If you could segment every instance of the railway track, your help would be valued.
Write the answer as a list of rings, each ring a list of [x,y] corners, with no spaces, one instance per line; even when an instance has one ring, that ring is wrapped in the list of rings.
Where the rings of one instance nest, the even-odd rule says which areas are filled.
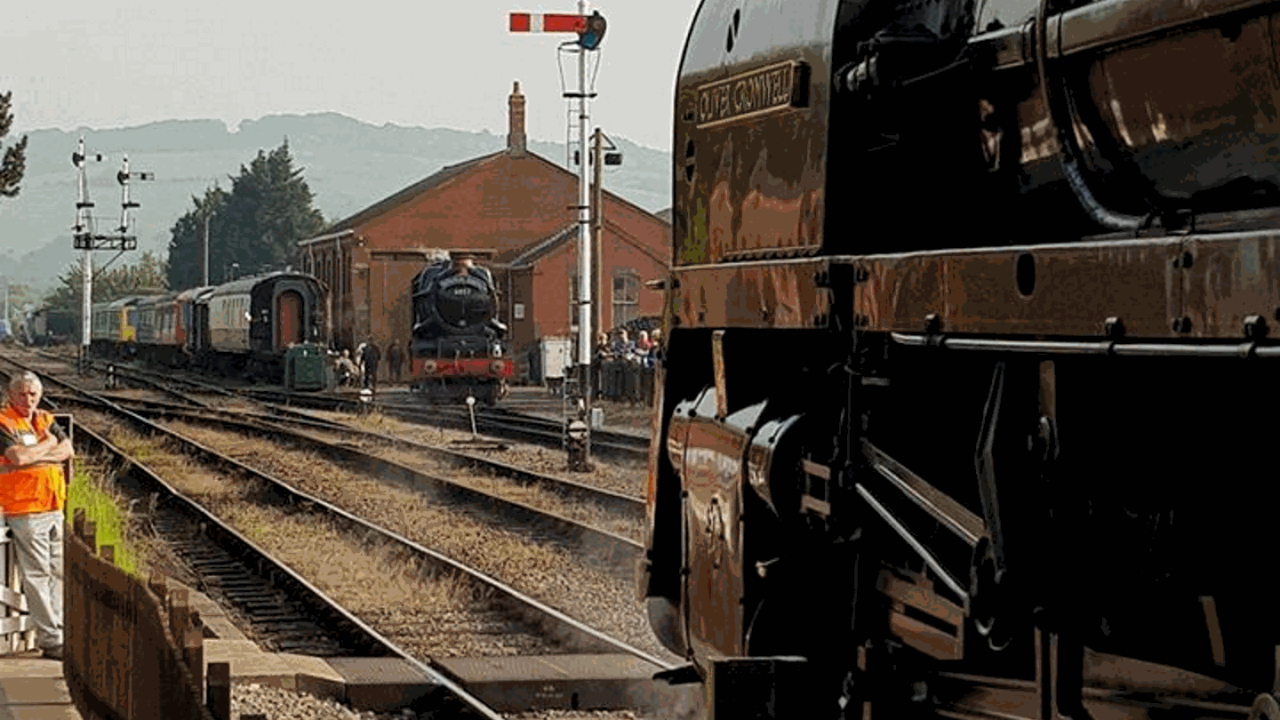
[[[270,432],[299,444],[312,446],[332,456],[362,461],[362,454],[355,444],[405,451],[439,463],[444,463],[507,479],[517,486],[536,486],[570,502],[598,508],[623,522],[640,523],[644,518],[644,502],[642,498],[596,487],[557,476],[532,471],[493,459],[445,447],[420,443],[384,434],[312,418],[286,418],[213,409],[196,410],[184,405],[144,399],[117,399],[118,404],[130,407],[140,414],[155,418],[177,418],[216,426],[242,433]],[[448,479],[417,472],[412,480],[440,487],[451,483]],[[403,476],[414,470],[391,462],[391,467],[379,468],[378,472],[390,471]],[[315,433],[333,436],[327,440]]]
[[[146,519],[155,536],[172,549],[186,572],[182,575],[205,592],[234,610],[241,621],[260,644],[274,650],[327,657],[346,656],[385,657],[395,655],[395,650],[359,621],[291,571],[254,546],[247,538],[177,493],[155,473],[85,425],[77,425],[76,442],[85,452],[120,470],[115,473],[116,484],[133,498],[150,500]]]
[[[562,423],[546,418],[493,408],[478,409],[475,413],[475,432],[499,438],[517,440],[552,448],[564,448],[565,429]],[[373,401],[373,408],[386,415],[414,423],[447,427],[468,431],[472,429],[472,417],[466,409],[443,406],[424,407],[418,404],[385,399]],[[256,388],[245,388],[241,392],[245,395],[278,405],[307,407],[321,410],[354,412],[362,409],[360,401],[324,394],[309,395]],[[592,434],[592,450],[595,455],[640,462],[647,459],[649,450],[647,436],[596,429]]]
[[[230,419],[281,424],[305,431],[344,435],[343,442],[355,438],[362,442],[388,445],[438,460],[445,460],[524,485],[536,486],[564,498],[566,502],[578,502],[602,509],[623,520],[643,518],[642,478],[629,487],[608,474],[571,479],[543,472],[535,472],[479,454],[465,452],[461,447],[489,450],[508,449],[509,445],[483,441],[478,445],[470,440],[456,439],[455,444],[415,442],[383,433],[369,431],[340,419],[328,419],[259,400],[252,400],[229,390],[200,381],[131,368],[116,369],[116,386],[136,383],[157,393],[157,397],[148,397],[145,390],[110,390],[103,393],[114,401],[132,408],[171,413],[198,408],[201,413]],[[212,406],[194,394],[207,392],[219,394],[222,400],[236,409]],[[64,360],[47,352],[41,355],[58,363]],[[94,368],[105,373],[106,363],[95,361]]]
[[[304,507],[344,526],[351,532],[379,537],[397,545],[417,560],[446,571],[460,573],[492,594],[500,596],[511,615],[567,647],[586,653],[621,653],[640,658],[654,667],[654,672],[673,667],[670,662],[615,639],[506,585],[400,535],[371,523],[318,497],[299,491],[280,481],[249,468],[206,447],[189,444],[189,451],[201,460],[270,486],[270,493],[280,502],[296,507]],[[134,412],[121,407],[106,398],[88,393],[80,393],[84,408],[112,412],[146,432],[176,438],[180,437]],[[210,556],[200,560],[226,567],[224,560]],[[61,381],[51,377],[46,384],[57,386]],[[167,412],[183,414],[179,408],[168,408]],[[70,396],[78,391],[68,388],[64,391]],[[190,412],[210,412],[191,407]],[[255,432],[262,434],[263,426],[257,426]],[[241,422],[241,428],[252,427]]]
[[[274,441],[287,443],[299,448],[316,451],[349,467],[387,482],[399,483],[430,494],[434,502],[442,502],[484,511],[494,522],[510,530],[520,528],[539,541],[551,539],[573,548],[588,549],[611,568],[625,567],[629,571],[645,549],[636,539],[620,536],[546,510],[506,498],[499,493],[485,492],[439,474],[425,472],[356,447],[346,438],[328,440],[265,421],[212,417],[196,411],[175,408],[141,410],[140,414],[156,419],[180,418],[184,421],[223,429],[248,437],[260,436],[265,432],[271,433]],[[514,468],[504,468],[519,476],[565,492],[558,479]],[[624,510],[637,529],[643,517],[643,505],[629,498]],[[616,497],[580,485],[573,491],[616,502]],[[414,443],[386,441],[386,444],[418,448]]]
[[[100,458],[119,469],[114,477],[122,490],[152,499],[151,524],[159,538],[166,542],[194,576],[195,583],[245,622],[259,643],[276,650],[325,657],[398,657],[412,663],[446,690],[446,696],[432,698],[432,709],[464,717],[501,720],[502,716],[476,699],[451,680],[406,653],[312,585],[286,565],[280,563],[200,505],[181,495],[158,475],[82,423],[76,427],[76,441],[82,455]]]
[[[277,414],[307,420],[307,415],[294,411],[291,406],[338,412],[354,412],[372,409],[407,422],[469,431],[473,429],[471,415],[466,408],[447,406],[429,406],[382,397],[372,401],[372,407],[367,407],[358,399],[327,393],[294,393],[254,386],[222,387],[188,377],[182,372],[159,373],[120,363],[92,360],[91,367],[105,374],[109,371],[117,378],[145,385],[189,403],[208,408],[208,403],[191,397],[190,393],[173,390],[172,384],[182,385],[198,392],[223,396],[252,398]],[[474,431],[494,437],[522,441],[546,447],[564,448],[565,430],[562,422],[531,414],[500,408],[476,408]],[[595,455],[640,462],[647,460],[649,448],[647,435],[598,429],[592,432],[592,450]],[[66,358],[45,352],[44,356],[64,363]]]

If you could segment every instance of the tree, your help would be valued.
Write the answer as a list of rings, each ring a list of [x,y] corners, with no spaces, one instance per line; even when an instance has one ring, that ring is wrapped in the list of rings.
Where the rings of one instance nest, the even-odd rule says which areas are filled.
[[[20,141],[4,151],[3,158],[0,162],[0,196],[7,197],[16,197],[20,189],[20,184],[25,171],[25,155],[28,139],[25,134]],[[11,110],[11,93],[0,94],[0,138],[5,137],[11,129],[13,118]]]
[[[228,281],[228,271],[234,263],[243,275],[282,269],[294,255],[297,240],[316,235],[325,225],[320,212],[312,207],[313,196],[302,175],[302,169],[295,170],[286,139],[280,147],[268,153],[260,150],[248,167],[241,166],[239,176],[231,178],[232,188],[229,193],[216,189],[207,192],[204,198],[193,198],[194,208],[174,223],[169,249],[169,285],[177,289],[197,286],[201,279],[205,214],[210,211],[210,283]]]
[[[228,226],[226,208],[229,195],[216,186],[200,198],[192,197],[194,209],[183,215],[173,226],[169,245],[167,278],[170,287],[184,289],[199,286],[202,280],[204,256],[203,246],[206,217],[209,222],[209,232],[211,247],[218,239],[226,237]],[[221,267],[216,265],[214,259],[220,256],[210,247],[210,278],[212,283],[222,275]]]
[[[150,251],[144,251],[135,264],[109,268],[104,271],[96,269],[93,276],[92,303],[108,302],[133,295],[156,295],[168,292],[166,281],[167,270],[166,264]],[[82,266],[78,263],[70,266],[59,279],[59,286],[45,299],[45,305],[54,310],[72,311],[79,318],[83,286]]]

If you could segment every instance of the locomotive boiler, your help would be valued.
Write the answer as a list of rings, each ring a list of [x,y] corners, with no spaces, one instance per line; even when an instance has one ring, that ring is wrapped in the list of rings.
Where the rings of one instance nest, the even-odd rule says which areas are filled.
[[[412,287],[413,319],[411,353],[420,363],[412,381],[412,389],[431,402],[450,402],[472,397],[477,401],[493,405],[507,393],[506,380],[513,374],[513,363],[504,351],[503,342],[507,327],[497,319],[498,295],[492,272],[475,264],[475,256],[470,253],[454,253],[451,257],[429,264],[415,277]]]
[[[772,1],[702,0],[689,31],[675,88],[673,153],[673,267],[666,286],[665,347],[658,371],[640,593],[656,636],[691,663],[664,678],[704,684],[716,717],[858,718],[905,713],[953,718],[1278,717],[1280,628],[1266,589],[1278,489],[1264,475],[1275,426],[1280,345],[1272,336],[1280,313],[1280,3],[1243,0]]]

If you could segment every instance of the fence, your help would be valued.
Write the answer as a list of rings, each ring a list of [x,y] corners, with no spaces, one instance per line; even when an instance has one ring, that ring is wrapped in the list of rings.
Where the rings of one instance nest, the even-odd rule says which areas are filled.
[[[593,365],[593,375],[596,379],[597,396],[608,400],[637,403],[652,405],[653,395],[654,369],[637,362],[625,360],[598,360]]]
[[[86,720],[215,720],[203,703],[203,630],[197,614],[190,608],[185,588],[169,591],[158,574],[148,584],[115,567],[112,546],[97,548],[94,523],[85,521],[84,510],[76,510],[72,533],[65,533],[64,670],[73,702]],[[211,666],[210,676],[219,675],[210,691],[211,705],[227,707],[221,718],[229,718],[229,685],[225,663]]]
[[[35,648],[34,627],[29,616],[26,598],[22,593],[21,580],[17,566],[14,546],[9,528],[5,525],[0,533],[0,542],[3,546],[1,576],[4,584],[0,589],[0,602],[4,607],[3,616],[0,620],[0,652],[9,653],[23,652]]]

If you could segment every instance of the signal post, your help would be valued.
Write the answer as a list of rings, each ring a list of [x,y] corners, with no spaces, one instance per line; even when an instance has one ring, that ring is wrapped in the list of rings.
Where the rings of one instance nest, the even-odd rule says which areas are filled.
[[[79,194],[77,204],[77,216],[73,237],[74,249],[83,250],[82,261],[82,315],[80,351],[78,359],[79,371],[82,375],[88,373],[91,326],[92,290],[93,271],[92,250],[116,250],[118,255],[106,264],[110,265],[123,251],[137,249],[137,236],[127,234],[129,230],[129,209],[141,207],[139,203],[130,201],[129,180],[154,180],[154,174],[150,172],[130,172],[128,158],[124,155],[122,168],[115,176],[122,189],[122,210],[120,224],[111,234],[99,234],[95,232],[95,220],[91,211],[95,204],[89,199],[86,165],[87,160],[105,161],[105,155],[98,153],[87,156],[83,136],[79,141],[77,151],[72,154],[72,160],[79,173]]]
[[[587,171],[588,99],[595,93],[588,93],[586,83],[586,52],[598,49],[606,28],[606,20],[597,12],[587,16],[587,0],[579,0],[579,14],[510,13],[510,32],[573,33],[578,34],[578,93],[564,93],[564,97],[577,99],[579,110],[579,200],[577,205],[579,230],[578,253],[579,284],[578,321],[579,325],[578,366],[580,373],[581,417],[569,423],[566,431],[570,468],[580,471],[590,471],[590,423],[593,385],[591,367],[593,345],[592,320],[592,257],[590,199]]]

